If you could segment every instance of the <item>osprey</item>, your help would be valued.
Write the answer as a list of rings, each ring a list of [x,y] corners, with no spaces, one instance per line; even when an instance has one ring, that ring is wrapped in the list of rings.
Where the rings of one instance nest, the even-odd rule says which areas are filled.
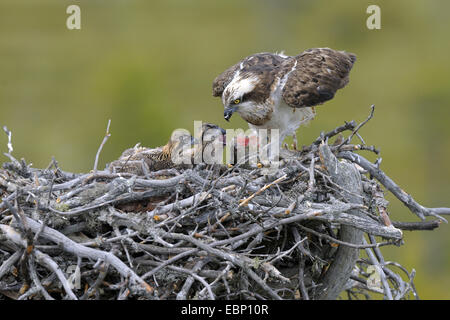
[[[182,131],[174,131],[166,145],[155,148],[140,147],[139,144],[132,148],[126,149],[119,158],[111,163],[108,167],[111,172],[121,172],[139,175],[146,175],[146,173],[170,168],[179,167],[172,161],[175,156],[182,157],[187,157],[192,160],[195,154],[202,154],[201,150],[207,147],[208,145],[217,141],[224,143],[226,134],[225,130],[214,124],[208,123],[203,123],[200,132],[201,142],[197,141],[194,137]],[[201,152],[194,152],[199,149]]]
[[[280,145],[287,135],[292,135],[296,145],[296,131],[300,125],[305,124],[314,118],[315,114],[314,106],[319,105],[333,98],[337,90],[344,87],[349,81],[349,73],[356,59],[354,54],[327,48],[316,48],[307,50],[296,56],[287,56],[283,54],[265,53],[260,53],[248,56],[219,75],[213,82],[213,96],[221,97],[224,107],[224,118],[228,121],[234,112],[238,113],[242,118],[248,122],[251,129],[279,129]]]
[[[171,159],[173,153],[182,151],[183,146],[191,147],[195,142],[193,137],[189,135],[184,135],[169,139],[167,144],[161,147],[153,148],[140,147],[139,144],[132,148],[126,149],[119,158],[119,159],[112,162],[108,167],[111,172],[121,172],[134,174],[139,176],[148,174],[147,173],[175,167],[175,166]]]

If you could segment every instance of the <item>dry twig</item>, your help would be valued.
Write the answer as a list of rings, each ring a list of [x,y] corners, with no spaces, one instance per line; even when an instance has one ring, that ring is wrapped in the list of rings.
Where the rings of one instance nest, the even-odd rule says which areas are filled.
[[[382,253],[382,246],[402,244],[402,230],[432,230],[445,220],[442,216],[450,213],[450,208],[428,208],[419,204],[380,169],[380,161],[374,165],[356,152],[360,149],[380,153],[375,147],[365,145],[359,131],[373,116],[373,106],[369,117],[360,124],[352,121],[321,135],[311,145],[291,154],[272,175],[265,175],[263,169],[237,164],[232,167],[200,164],[193,167],[149,172],[144,176],[98,170],[99,155],[109,136],[110,120],[104,138],[96,154],[93,172],[80,175],[62,171],[54,159],[46,169],[35,169],[12,156],[11,132],[4,128],[7,138],[8,159],[0,173],[0,297],[27,299],[269,299],[335,299],[343,290],[353,299],[380,293],[385,299],[403,299],[418,296],[413,282],[415,271],[408,271],[396,262],[385,262]],[[437,219],[421,222],[390,221],[387,212],[388,204],[382,192],[383,187],[390,191],[415,214],[423,219],[428,216]],[[328,147],[327,140],[350,130],[349,136]],[[354,135],[359,135],[362,145],[349,144]],[[25,284],[31,285],[28,291],[18,292]],[[80,282],[80,286],[74,286],[73,278]],[[408,275],[405,282],[399,272]],[[361,258],[362,251],[369,259]],[[385,238],[377,241],[375,236]]]

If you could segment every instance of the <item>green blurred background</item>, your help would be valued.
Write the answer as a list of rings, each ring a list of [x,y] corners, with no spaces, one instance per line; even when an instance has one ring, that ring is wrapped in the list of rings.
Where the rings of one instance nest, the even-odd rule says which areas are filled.
[[[104,135],[108,119],[112,120],[111,137],[102,152],[100,162],[102,167],[120,155],[121,151],[139,142],[146,146],[157,146],[165,143],[173,129],[181,127],[193,131],[193,119],[216,123],[226,128],[247,128],[241,117],[233,117],[231,123],[224,122],[221,101],[211,96],[211,84],[216,75],[245,56],[262,51],[282,51],[291,56],[311,47],[328,47],[357,53],[358,59],[352,72],[350,84],[331,101],[318,108],[318,117],[307,127],[299,131],[300,144],[308,144],[323,131],[332,129],[347,120],[363,121],[369,113],[371,103],[376,105],[375,117],[360,131],[367,143],[376,145],[382,152],[382,168],[419,202],[426,206],[450,206],[450,40],[450,0],[347,1],[289,0],[222,1],[202,0],[103,1],[95,0],[1,0],[0,5],[0,125],[6,125],[13,133],[14,156],[23,157],[37,167],[47,166],[54,155],[64,170],[82,172],[92,169],[96,151]],[[437,231],[406,232],[404,246],[383,249],[386,259],[400,262],[409,269],[417,269],[416,284],[421,299],[450,299],[450,246],[449,225],[443,224]],[[67,30],[66,25],[66,7],[72,4],[81,6],[82,30]],[[382,30],[366,29],[367,8],[371,3],[381,6]],[[418,221],[416,217],[391,196],[390,214],[393,220]],[[6,135],[0,138],[0,151],[6,151]]]

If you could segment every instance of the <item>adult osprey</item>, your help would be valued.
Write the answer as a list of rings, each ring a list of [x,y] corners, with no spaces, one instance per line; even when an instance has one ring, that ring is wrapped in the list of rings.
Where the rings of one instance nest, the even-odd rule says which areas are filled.
[[[265,53],[260,53],[248,56],[219,75],[213,82],[213,96],[221,97],[225,108],[223,117],[228,121],[234,112],[239,113],[242,118],[247,121],[251,129],[279,129],[280,145],[288,134],[296,138],[295,132],[299,126],[308,122],[314,118],[315,114],[314,106],[319,105],[333,98],[337,90],[344,87],[349,81],[349,73],[356,59],[355,54],[324,48],[316,48],[307,50],[296,56],[287,56],[283,54]]]

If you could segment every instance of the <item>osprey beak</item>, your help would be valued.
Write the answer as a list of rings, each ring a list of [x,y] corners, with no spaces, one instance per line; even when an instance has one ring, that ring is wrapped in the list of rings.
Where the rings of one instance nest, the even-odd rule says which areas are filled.
[[[224,111],[224,119],[228,121],[229,121],[229,120],[234,112],[238,109],[237,108],[236,106],[227,106]]]

